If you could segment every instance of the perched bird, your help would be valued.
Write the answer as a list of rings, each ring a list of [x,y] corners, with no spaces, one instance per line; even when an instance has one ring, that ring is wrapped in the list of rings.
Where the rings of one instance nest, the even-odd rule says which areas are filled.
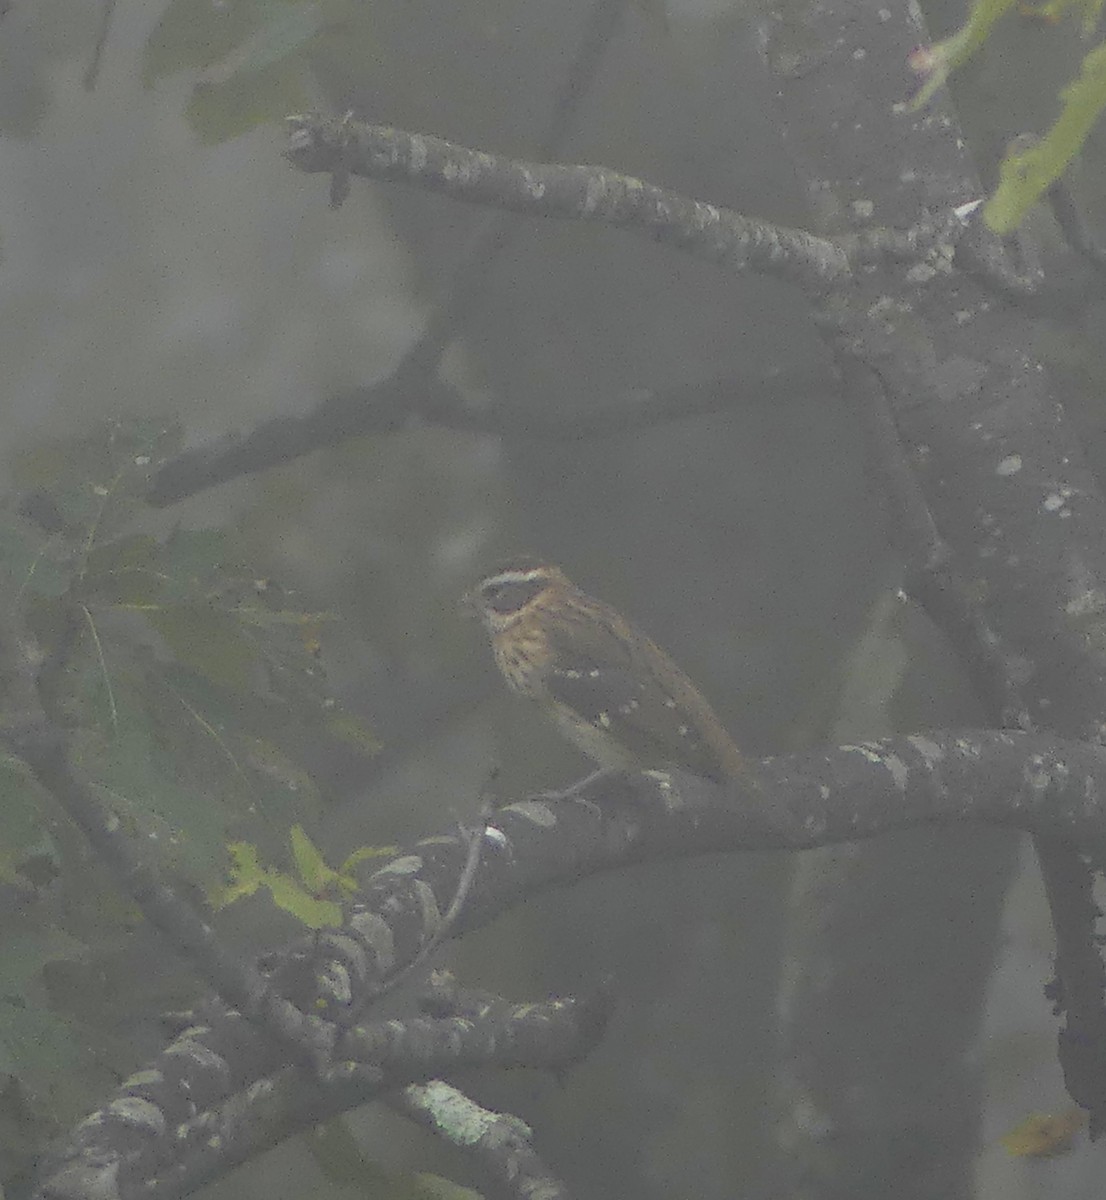
[[[719,781],[739,775],[743,767],[742,755],[702,694],[669,656],[610,606],[582,592],[558,567],[533,558],[516,559],[482,580],[467,597],[488,630],[497,665],[510,689],[537,702],[576,746],[602,767],[624,769],[680,767]]]

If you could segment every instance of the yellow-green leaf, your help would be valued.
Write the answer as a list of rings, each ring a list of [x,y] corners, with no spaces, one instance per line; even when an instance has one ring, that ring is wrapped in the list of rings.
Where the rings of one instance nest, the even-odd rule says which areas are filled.
[[[373,858],[394,857],[399,853],[399,847],[393,846],[363,846],[352,852],[342,864],[340,870],[342,876],[347,876],[362,862]]]
[[[1086,1118],[1081,1109],[1072,1107],[1057,1114],[1033,1114],[1000,1139],[1002,1145],[1011,1155],[1021,1157],[1053,1157],[1067,1152],[1072,1148],[1076,1134],[1085,1126]]]
[[[925,105],[944,84],[952,70],[963,64],[982,46],[995,22],[1014,5],[1015,0],[976,0],[964,25],[948,38],[912,55],[912,66],[925,76],[925,81],[911,102],[910,108],[916,110]]]
[[[296,881],[281,873],[272,871],[266,873],[265,883],[278,907],[292,915],[309,928],[316,929],[340,926],[342,921],[342,909],[337,903],[319,899],[307,893]]]
[[[301,826],[297,824],[291,828],[290,839],[293,856],[301,880],[311,893],[317,894],[325,890],[335,879],[336,873],[325,861],[322,855]]]
[[[227,849],[232,861],[228,874],[228,883],[212,890],[209,896],[209,902],[217,909],[225,907],[239,899],[254,894],[265,881],[265,873],[260,866],[257,847],[250,843],[236,842],[228,845]]]
[[[1027,211],[1062,173],[1079,150],[1106,103],[1106,44],[1101,44],[1085,56],[1079,77],[1062,91],[1063,111],[1045,136],[1027,149],[1007,155],[1000,167],[1000,184],[984,208],[983,217],[989,228],[1001,235],[1009,233],[1017,227]]]

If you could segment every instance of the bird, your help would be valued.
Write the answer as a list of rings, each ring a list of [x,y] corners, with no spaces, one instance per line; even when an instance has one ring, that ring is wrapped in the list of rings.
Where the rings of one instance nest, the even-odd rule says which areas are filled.
[[[550,716],[563,735],[603,769],[630,770],[681,768],[719,782],[738,777],[746,764],[742,754],[704,696],[669,655],[608,604],[585,593],[558,566],[531,556],[513,559],[482,579],[465,598],[481,617],[490,639],[496,664],[511,692],[536,702]]]

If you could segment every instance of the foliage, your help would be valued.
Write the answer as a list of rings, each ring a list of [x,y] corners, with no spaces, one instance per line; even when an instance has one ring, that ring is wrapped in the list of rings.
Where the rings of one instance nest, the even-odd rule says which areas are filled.
[[[302,77],[305,58],[324,35],[337,32],[346,13],[346,0],[236,0],[235,4],[215,5],[208,0],[172,0],[147,46],[144,77],[148,84],[183,69],[199,70],[188,111],[189,121],[203,141],[214,143],[233,137],[261,123],[279,119],[308,105],[308,93]]]
[[[1015,5],[1015,0],[975,0],[964,25],[949,37],[931,46],[918,48],[912,57],[911,66],[925,79],[910,106],[916,110],[924,106],[946,82],[952,71],[963,65],[982,47],[995,23]]]
[[[1041,1158],[1061,1155],[1071,1150],[1078,1133],[1086,1127],[1086,1116],[1080,1108],[1071,1107],[1057,1114],[1032,1114],[999,1140],[1011,1156]]]
[[[215,907],[223,907],[241,898],[253,895],[262,887],[268,890],[274,903],[311,929],[340,926],[342,917],[341,900],[353,895],[359,885],[351,872],[361,862],[369,858],[394,856],[398,849],[393,846],[359,848],[336,869],[330,867],[300,825],[293,825],[289,839],[298,877],[260,865],[257,847],[245,842],[233,843],[228,847],[232,860],[229,883],[213,891],[212,902]]]
[[[1046,134],[1027,147],[1015,140],[1000,165],[1000,183],[983,209],[986,225],[1000,235],[1010,234],[1020,223],[1028,211],[1059,178],[1078,153],[1106,104],[1106,44],[1100,44],[1085,55],[1079,76],[1061,92],[1062,111]],[[945,83],[952,72],[965,63],[983,46],[995,23],[1013,7],[1016,0],[975,0],[964,25],[948,38],[930,46],[919,48],[911,57],[911,65],[924,81],[911,103],[912,109],[922,108]],[[1084,36],[1090,36],[1098,22],[1104,0],[1051,0],[1037,8],[1022,6],[1021,12],[1050,21],[1058,21],[1067,10],[1075,9],[1082,17]]]
[[[209,893],[223,880],[227,843],[279,846],[285,829],[320,812],[321,799],[310,772],[310,762],[340,746],[368,753],[375,745],[371,733],[338,706],[327,688],[320,637],[330,615],[305,609],[288,593],[244,566],[232,536],[222,530],[175,528],[159,537],[143,528],[147,482],[160,461],[178,451],[182,437],[176,428],[112,423],[82,438],[55,441],[24,454],[12,469],[19,496],[0,502],[0,607],[5,623],[4,650],[39,655],[42,693],[53,717],[70,729],[74,766],[116,813],[128,833],[153,849],[160,865]],[[89,860],[83,843],[16,759],[0,755],[0,906],[4,911],[0,1031],[0,1139],[19,1127],[12,1114],[30,1102],[59,1121],[78,1116],[93,1094],[110,1086],[86,1046],[105,1043],[104,1030],[82,1038],[79,1023],[94,1020],[91,979],[130,979],[124,992],[102,995],[104,1020],[118,1023],[132,1005],[135,1021],[159,1008],[158,988],[194,995],[193,981],[166,982],[118,961],[133,950],[136,913]],[[330,874],[305,837],[296,834],[301,878],[320,891],[343,882],[345,867]]]
[[[173,0],[146,47],[145,79],[148,83],[184,69],[195,72],[195,83],[188,111],[189,121],[204,142],[219,142],[310,105],[311,88],[305,85],[304,72],[317,51],[329,48],[340,54],[352,44],[371,46],[371,16],[347,0],[241,0],[235,4],[213,5],[207,0]],[[1079,77],[1061,93],[1062,111],[1050,130],[1031,151],[1009,149],[1000,169],[1000,183],[982,214],[989,227],[1002,235],[1011,232],[1078,153],[1106,102],[1106,47],[1098,46],[1085,56]],[[1084,36],[1090,36],[1098,22],[1104,0],[1046,0],[1038,6],[1017,5],[1017,0],[975,0],[962,27],[945,40],[917,49],[910,62],[923,81],[910,106],[916,110],[928,102],[946,82],[951,73],[968,61],[985,43],[998,20],[1014,9],[1053,23],[1073,9],[1082,21]]]
[[[1080,76],[1061,92],[1062,111],[1046,136],[1023,150],[1009,149],[1000,167],[1000,184],[987,203],[983,213],[987,225],[1000,235],[1013,232],[1028,210],[1061,175],[1079,151],[1106,104],[1106,44],[1098,46],[1084,57]]]

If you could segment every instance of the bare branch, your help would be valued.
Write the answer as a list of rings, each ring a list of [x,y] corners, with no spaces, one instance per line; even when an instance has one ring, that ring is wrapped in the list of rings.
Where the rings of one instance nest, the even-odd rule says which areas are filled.
[[[389,434],[420,420],[435,426],[520,440],[529,439],[569,442],[622,435],[657,425],[725,410],[739,404],[783,403],[797,394],[807,394],[820,383],[813,366],[797,369],[790,366],[767,375],[699,381],[660,390],[633,388],[618,394],[602,405],[584,410],[521,410],[509,402],[477,408],[451,384],[431,376],[409,377],[404,367],[376,385],[326,399],[306,416],[272,418],[242,437],[230,437],[189,449],[163,464],[153,477],[146,499],[156,507],[168,506],[210,487],[277,466],[352,437],[370,433]]]
[[[77,1131],[73,1146],[53,1157],[44,1172],[43,1192],[54,1198],[97,1196],[119,1200],[159,1200],[186,1195],[287,1138],[337,1114],[447,1072],[474,1066],[524,1067],[563,1070],[581,1059],[597,1044],[610,1014],[609,996],[601,992],[586,1000],[554,999],[536,1003],[496,1005],[495,1010],[463,1017],[395,1019],[350,1030],[346,1050],[367,1055],[371,1066],[334,1071],[325,1078],[274,1062],[271,1074],[247,1086],[228,1069],[235,1090],[200,1112],[188,1112],[171,1128],[159,1127],[158,1110],[148,1099],[151,1080],[138,1075],[126,1083],[108,1119],[120,1136],[117,1147],[103,1156],[90,1147],[98,1132],[86,1125]],[[161,1056],[167,1062],[203,1062],[209,1073],[215,1065],[191,1028]],[[483,1147],[479,1157],[489,1161],[491,1147]]]
[[[341,173],[388,182],[405,182],[464,202],[486,204],[533,216],[592,221],[630,230],[733,270],[749,269],[797,283],[818,294],[851,276],[851,267],[846,253],[832,241],[795,229],[763,222],[599,166],[540,164],[469,149],[429,135],[412,133],[346,118],[336,119],[313,114],[289,116],[290,140],[285,155],[295,167],[308,173]]]
[[[560,795],[519,801],[496,811],[485,831],[485,851],[453,933],[467,932],[538,892],[625,865],[729,850],[799,848],[867,838],[929,822],[986,822],[1062,837],[1101,861],[1106,857],[1106,748],[1035,734],[990,731],[924,734],[765,760],[752,777],[722,787],[688,774],[598,775]],[[462,839],[455,835],[425,839],[368,877],[343,929],[322,934],[287,952],[271,978],[302,1007],[336,1019],[357,1011],[386,975],[416,956],[433,932],[471,858]],[[198,1095],[212,1108],[280,1066],[281,1052],[239,1018],[216,1007],[207,1027],[188,1032],[195,1051],[169,1050],[126,1086],[120,1099],[83,1123],[42,1182],[43,1194],[71,1195],[75,1180],[102,1179],[105,1163],[163,1163],[181,1150],[177,1132],[192,1120]],[[357,1027],[341,1038],[334,1056],[380,1064],[389,1036]],[[53,1177],[61,1170],[65,1188]]]
[[[535,1152],[532,1143],[533,1130],[518,1117],[487,1110],[451,1085],[436,1080],[428,1084],[411,1085],[390,1100],[390,1106],[437,1135],[457,1145],[478,1160],[494,1189],[491,1194],[509,1200],[529,1200],[536,1195],[548,1200],[566,1200],[568,1192],[545,1166]]]

